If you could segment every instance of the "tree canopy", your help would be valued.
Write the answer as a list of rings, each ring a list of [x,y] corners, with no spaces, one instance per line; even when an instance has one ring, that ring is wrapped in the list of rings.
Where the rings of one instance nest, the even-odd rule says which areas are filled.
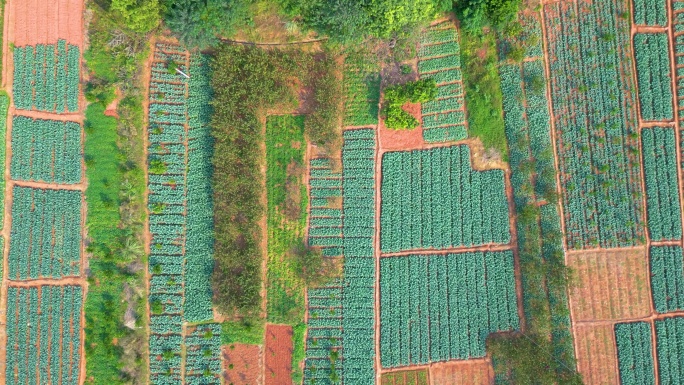
[[[161,6],[158,0],[112,0],[110,10],[114,12],[120,16],[127,27],[133,31],[141,33],[146,33],[152,30],[158,26],[160,22],[160,18]]]
[[[165,23],[178,37],[182,42],[190,46],[204,48],[215,44],[220,36],[229,36],[234,30],[236,26],[245,19],[248,13],[249,1],[245,0],[165,0],[166,10],[164,16]]]

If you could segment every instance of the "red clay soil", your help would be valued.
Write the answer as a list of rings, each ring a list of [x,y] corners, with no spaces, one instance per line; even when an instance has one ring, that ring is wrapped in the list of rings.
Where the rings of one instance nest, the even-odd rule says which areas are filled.
[[[578,370],[582,377],[584,384],[589,385],[618,384],[616,348],[614,339],[613,324],[608,324],[604,325],[575,325],[575,338],[578,367]]]
[[[420,103],[406,103],[402,108],[413,115],[421,124],[416,128],[411,130],[393,130],[385,128],[384,121],[381,119],[378,126],[379,145],[382,150],[410,150],[422,148],[424,144],[423,135],[422,122],[421,107]]]
[[[436,364],[430,367],[430,372],[431,384],[436,385],[486,385],[494,383],[494,379],[493,370],[490,362],[484,359],[458,361]]]
[[[8,39],[18,46],[42,44],[55,44],[60,38],[65,40],[69,43],[83,47],[82,23],[84,0],[9,0],[10,24],[8,30]]]
[[[628,319],[649,316],[652,311],[651,306],[650,285],[647,250],[644,246],[635,248],[576,252],[567,254],[567,265],[572,269],[576,278],[570,286],[570,303],[572,310],[573,322]]]
[[[293,351],[292,340],[292,327],[287,325],[276,325],[268,324],[266,327],[265,335],[264,362],[265,360],[264,377],[264,385],[292,385],[291,372],[292,374],[292,355]]]
[[[254,385],[263,383],[261,377],[262,371],[261,348],[257,345],[253,345],[234,343],[223,347],[224,385]]]

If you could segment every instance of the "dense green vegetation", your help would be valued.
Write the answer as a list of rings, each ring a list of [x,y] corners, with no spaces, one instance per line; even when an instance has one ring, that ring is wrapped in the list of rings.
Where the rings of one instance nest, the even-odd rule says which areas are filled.
[[[166,26],[172,30],[182,42],[192,47],[205,48],[216,44],[221,36],[229,36],[233,34],[238,26],[245,23],[248,13],[250,1],[242,0],[162,0],[164,7],[163,15]]]
[[[143,160],[142,153],[141,131],[143,116],[138,74],[139,66],[145,56],[146,41],[144,36],[128,32],[118,46],[108,44],[113,38],[112,32],[122,27],[109,14],[93,2],[93,19],[90,24],[90,47],[85,56],[91,79],[86,88],[91,104],[87,107],[84,128],[86,133],[85,150],[88,184],[86,195],[88,206],[87,224],[89,240],[89,289],[85,304],[86,322],[86,337],[85,342],[87,373],[86,384],[147,383],[144,357],[147,344],[146,326],[145,259],[142,237],[144,210],[142,199],[145,189],[141,164]],[[115,85],[123,92],[117,109],[120,119],[105,116],[105,107],[113,98]]]
[[[480,138],[485,148],[494,150],[506,161],[508,152],[504,128],[501,83],[498,71],[498,60],[496,48],[496,35],[492,33],[469,32],[464,30],[461,35],[461,54],[468,122],[468,136]]]
[[[416,103],[424,103],[434,100],[437,96],[438,91],[436,83],[434,79],[429,78],[389,87],[384,90],[385,96],[385,104],[383,112],[386,127],[390,129],[411,129],[416,128],[419,124],[418,120],[409,113],[403,110],[402,106],[407,102]]]

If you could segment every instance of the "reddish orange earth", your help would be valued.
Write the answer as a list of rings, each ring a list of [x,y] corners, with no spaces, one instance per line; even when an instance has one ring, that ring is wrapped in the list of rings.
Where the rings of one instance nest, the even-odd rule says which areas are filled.
[[[421,369],[419,370],[411,370],[399,371],[387,373],[382,374],[381,381],[382,385],[429,385],[428,374],[427,369]]]
[[[491,363],[483,359],[458,361],[437,364],[433,365],[430,369],[431,384],[438,385],[484,385],[493,384],[494,375]]]
[[[250,385],[261,384],[262,365],[261,354],[261,348],[257,345],[253,345],[234,343],[223,347],[224,385]]]
[[[569,254],[567,260],[568,265],[574,273],[576,278],[570,286],[570,299],[573,318],[573,322],[583,321],[628,319],[647,316],[651,314],[649,273],[647,263],[648,259],[646,246],[626,249],[615,249],[608,251],[588,251]]]
[[[612,323],[598,325],[582,324],[575,325],[575,335],[578,365],[578,370],[582,377],[584,384],[588,385],[611,384],[615,384],[619,383],[618,378],[616,351],[613,328]]]
[[[9,20],[8,39],[17,46],[44,44],[54,44],[60,39],[65,39],[68,43],[83,46],[82,20],[84,0],[9,0],[9,7],[10,16]]]
[[[265,337],[264,360],[265,364],[264,373],[264,385],[291,385],[292,361],[293,346],[292,341],[292,327],[287,325],[275,325],[269,324],[266,326]]]
[[[421,105],[418,103],[407,103],[402,108],[416,118],[421,123],[417,128],[409,130],[397,130],[387,129],[384,124],[384,121],[380,120],[378,127],[379,143],[382,150],[410,150],[422,148],[424,144],[423,135],[421,109]]]

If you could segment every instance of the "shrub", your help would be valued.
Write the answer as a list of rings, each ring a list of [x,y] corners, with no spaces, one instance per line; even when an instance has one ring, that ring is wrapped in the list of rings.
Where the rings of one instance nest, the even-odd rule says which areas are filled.
[[[407,102],[416,103],[422,103],[436,99],[437,94],[437,88],[435,80],[429,78],[394,86],[388,87],[385,91],[385,106],[383,113],[385,120],[385,124],[388,129],[415,129],[419,124],[418,120],[407,112],[403,110],[402,106]]]

